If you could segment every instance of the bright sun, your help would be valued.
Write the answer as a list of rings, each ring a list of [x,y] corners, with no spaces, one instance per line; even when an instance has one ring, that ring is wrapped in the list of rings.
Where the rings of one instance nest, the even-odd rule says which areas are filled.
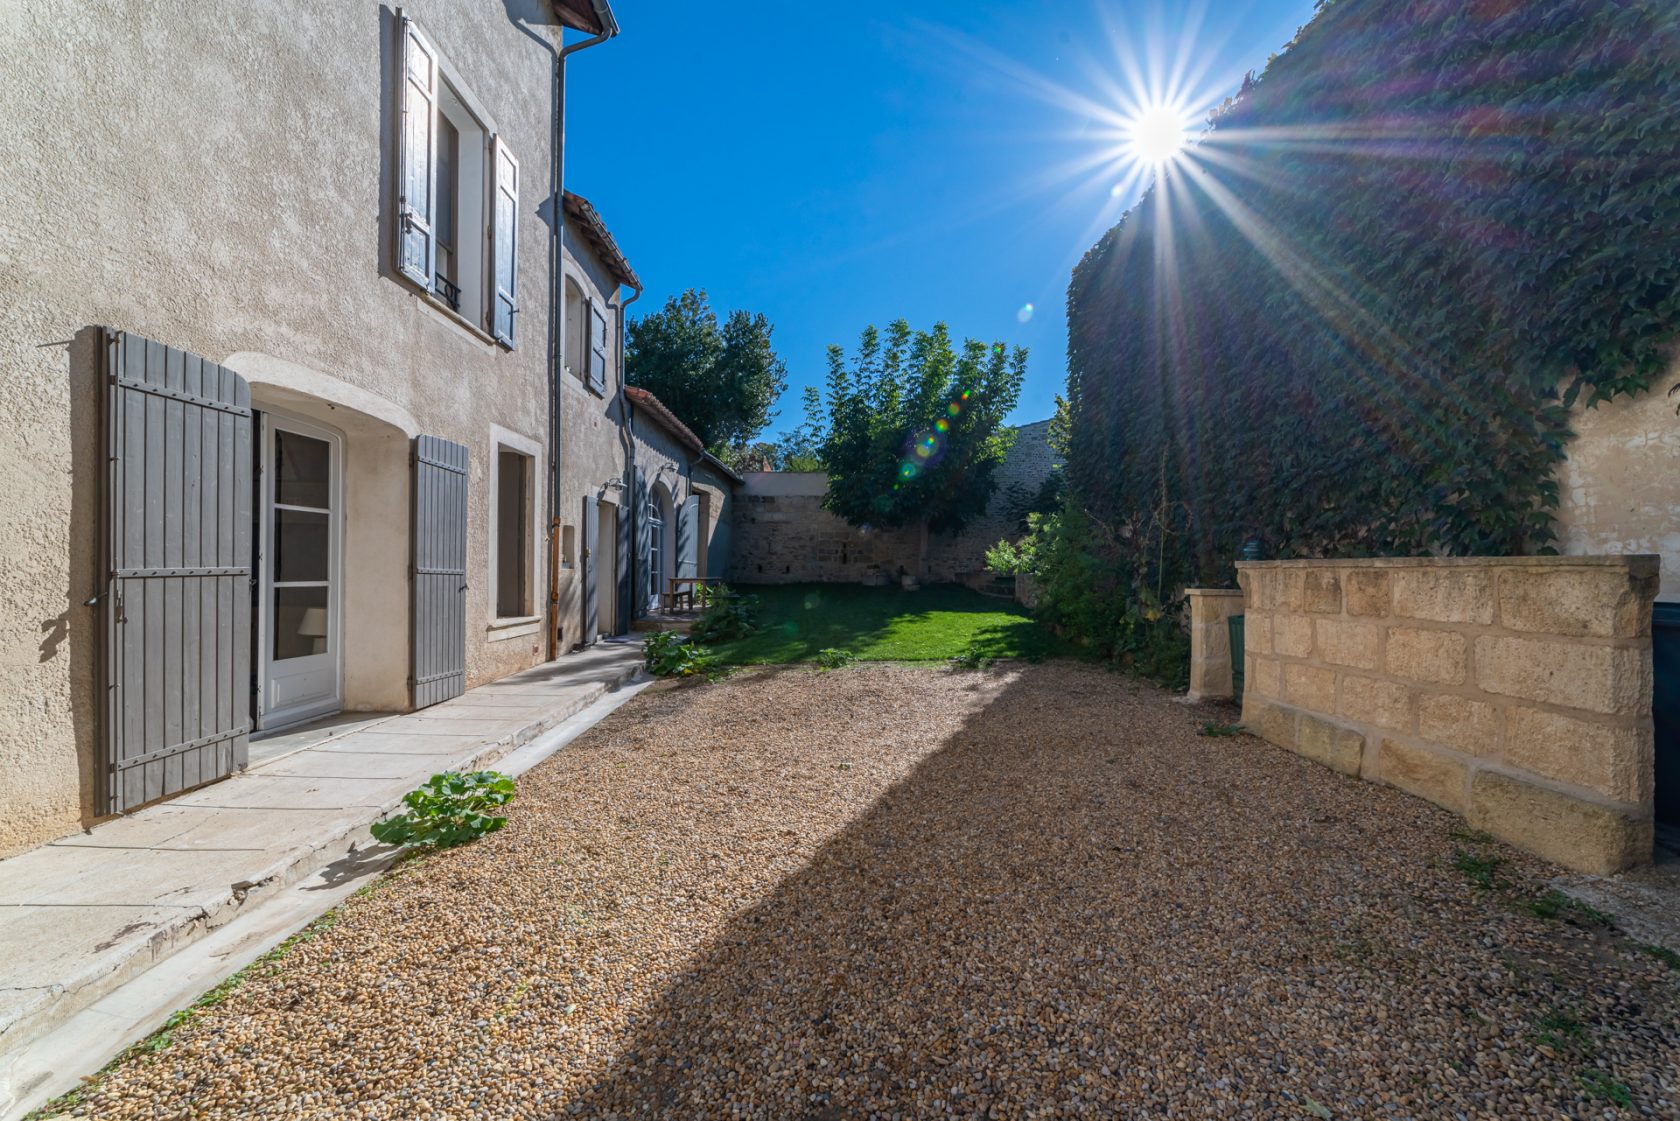
[[[1188,140],[1187,131],[1179,113],[1167,106],[1153,106],[1142,111],[1129,123],[1127,141],[1130,154],[1142,163],[1158,166],[1171,162],[1182,152]]]

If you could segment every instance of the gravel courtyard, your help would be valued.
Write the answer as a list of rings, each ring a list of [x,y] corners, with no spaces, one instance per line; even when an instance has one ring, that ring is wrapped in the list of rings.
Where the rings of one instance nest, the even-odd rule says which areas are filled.
[[[750,670],[718,684],[654,687],[522,781],[507,829],[468,847],[411,863],[343,908],[341,919],[175,1030],[170,1046],[129,1059],[73,1108],[100,1118],[759,1118],[775,1121],[863,1118],[1464,1118],[1680,1116],[1680,972],[1580,913],[1534,914],[1549,866],[1466,834],[1452,815],[1392,790],[1350,780],[1247,736],[1198,736],[1203,721],[1229,718],[1096,668],[1056,663],[985,673],[886,665]]]

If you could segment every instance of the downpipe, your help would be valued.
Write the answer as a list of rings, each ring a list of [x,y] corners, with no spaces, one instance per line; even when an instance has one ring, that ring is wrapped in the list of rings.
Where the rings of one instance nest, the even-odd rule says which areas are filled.
[[[550,197],[552,216],[549,261],[550,314],[548,347],[550,484],[549,489],[549,544],[548,661],[560,657],[563,636],[560,608],[560,558],[562,515],[562,482],[561,449],[563,340],[566,326],[563,273],[565,223],[563,197],[564,169],[565,63],[568,56],[602,43],[618,34],[616,24],[610,24],[602,33],[560,48],[540,36],[535,36],[553,56],[551,96],[551,168]]]

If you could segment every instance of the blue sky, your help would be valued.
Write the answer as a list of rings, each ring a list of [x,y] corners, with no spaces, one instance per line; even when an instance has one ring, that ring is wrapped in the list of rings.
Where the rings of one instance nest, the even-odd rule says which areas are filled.
[[[723,6],[686,0],[614,0],[622,37],[573,57],[568,73],[566,187],[593,200],[648,288],[631,313],[647,312],[688,286],[705,288],[719,313],[738,306],[767,314],[790,384],[771,435],[800,422],[799,386],[822,381],[828,343],[852,345],[862,327],[903,316],[920,328],[943,318],[955,334],[1028,346],[1032,356],[1015,421],[1046,418],[1065,379],[1065,290],[1073,264],[1137,196],[1115,125],[1127,97],[1176,95],[1193,111],[1236,91],[1245,70],[1260,69],[1311,15],[1314,0],[1108,0],[946,0],[868,5],[799,0],[754,0]]]

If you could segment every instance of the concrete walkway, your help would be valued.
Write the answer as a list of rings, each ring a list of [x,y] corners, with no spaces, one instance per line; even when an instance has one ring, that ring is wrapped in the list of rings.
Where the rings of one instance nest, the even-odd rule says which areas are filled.
[[[346,722],[317,735],[292,736],[295,750],[261,752],[249,770],[218,783],[0,862],[0,1058],[25,1046],[119,986],[238,917],[268,896],[317,873],[328,887],[389,858],[389,850],[371,844],[366,827],[398,805],[402,796],[437,771],[485,767],[570,717],[638,674],[642,661],[640,643],[612,641],[469,691],[463,696],[419,712]]]

